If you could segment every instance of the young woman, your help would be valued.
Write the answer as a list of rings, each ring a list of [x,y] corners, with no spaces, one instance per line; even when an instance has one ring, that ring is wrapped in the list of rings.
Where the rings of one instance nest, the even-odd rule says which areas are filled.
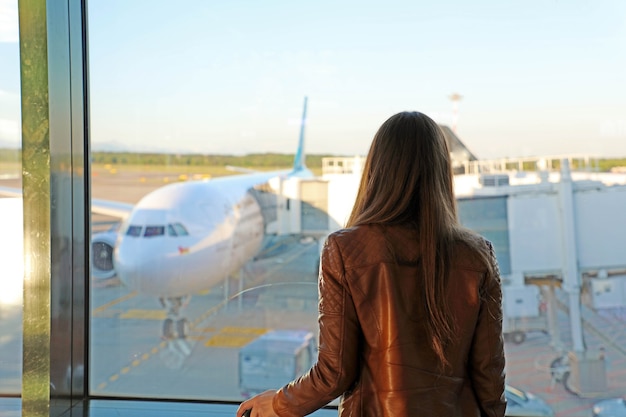
[[[433,120],[419,112],[403,112],[390,117],[376,133],[366,160],[357,198],[347,227],[330,235],[323,248],[319,281],[319,358],[308,373],[276,391],[268,391],[241,403],[236,416],[251,408],[251,416],[302,416],[312,412],[340,396],[339,416],[504,416],[506,405],[504,397],[504,357],[502,328],[501,282],[491,243],[458,225],[449,152],[443,133]]]

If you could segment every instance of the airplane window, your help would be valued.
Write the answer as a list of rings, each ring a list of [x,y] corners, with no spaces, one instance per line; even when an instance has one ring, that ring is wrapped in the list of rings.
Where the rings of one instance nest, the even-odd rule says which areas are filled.
[[[165,230],[164,226],[146,226],[145,232],[144,233],[144,237],[149,237],[160,236],[164,235],[165,231]]]
[[[168,224],[167,229],[168,227],[168,235],[171,236],[177,236],[176,230],[175,230],[173,225],[172,224]]]
[[[186,236],[189,234],[185,227],[180,223],[175,223],[171,225],[174,229],[177,235],[180,236]]]
[[[143,227],[141,226],[130,225],[127,230],[126,235],[130,236],[137,237],[141,236],[141,234]]]

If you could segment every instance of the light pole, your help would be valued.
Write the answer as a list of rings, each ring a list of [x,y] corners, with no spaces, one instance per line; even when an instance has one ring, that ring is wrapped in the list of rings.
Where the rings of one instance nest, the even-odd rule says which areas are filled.
[[[457,93],[454,93],[449,96],[449,98],[452,102],[453,106],[453,118],[452,129],[455,134],[457,129],[458,115],[458,102],[464,97]]]

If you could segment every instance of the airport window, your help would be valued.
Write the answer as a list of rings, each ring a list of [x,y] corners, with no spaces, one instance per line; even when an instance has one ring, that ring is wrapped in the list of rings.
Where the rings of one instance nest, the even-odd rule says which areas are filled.
[[[533,393],[559,416],[588,415],[594,402],[584,394],[597,388],[608,395],[626,386],[618,371],[625,358],[617,343],[611,343],[603,361],[595,354],[598,346],[608,343],[589,329],[599,317],[594,313],[619,298],[617,289],[607,296],[599,291],[598,266],[605,265],[611,289],[621,285],[620,268],[626,267],[613,250],[599,250],[598,230],[615,237],[624,227],[615,208],[624,193],[573,189],[578,264],[583,324],[572,327],[566,274],[569,257],[560,176],[567,160],[575,181],[603,181],[611,167],[626,155],[624,122],[623,59],[625,6],[617,1],[595,4],[533,3],[483,7],[403,2],[401,8],[370,3],[248,4],[188,1],[174,10],[160,2],[116,2],[92,0],[89,5],[91,148],[94,156],[93,196],[130,203],[128,236],[187,236],[174,252],[121,236],[116,245],[117,278],[93,288],[92,338],[91,395],[237,402],[255,392],[281,384],[312,362],[315,356],[269,357],[273,374],[253,350],[275,331],[317,333],[317,278],[320,246],[327,234],[343,226],[355,197],[359,171],[375,130],[392,113],[406,109],[423,111],[440,123],[451,149],[460,222],[493,242],[505,287],[507,381],[513,388]],[[567,382],[550,368],[553,361],[582,347],[595,370],[606,369],[605,379],[588,386],[574,377]],[[283,176],[292,168],[302,131],[311,178],[295,179]],[[148,215],[159,212],[182,221],[144,226]],[[276,170],[283,173],[251,185],[245,178]],[[615,332],[624,335],[624,321],[612,320]],[[617,226],[596,225],[599,213]],[[254,385],[254,376],[264,375],[271,384]],[[606,201],[601,211],[591,201]],[[594,59],[579,60],[583,50]],[[305,99],[307,118],[301,130]]]
[[[504,284],[507,382],[546,415],[579,417],[590,415],[598,391],[608,398],[626,391],[624,350],[626,294],[626,267],[619,243],[624,235],[626,114],[623,83],[625,39],[626,4],[618,0],[598,3],[532,1],[519,4],[405,1],[383,6],[373,2],[257,3],[186,1],[173,10],[168,2],[140,0],[134,2],[91,0],[88,9],[90,129],[93,197],[115,204],[120,216],[92,221],[93,234],[102,244],[103,259],[93,258],[94,267],[112,272],[91,281],[89,392],[96,397],[183,399],[235,403],[250,395],[280,385],[307,369],[315,359],[315,350],[302,350],[294,339],[317,336],[317,277],[320,248],[326,236],[344,225],[355,196],[362,162],[376,129],[388,117],[401,110],[420,110],[439,122],[451,148],[460,222],[493,242]],[[4,67],[0,69],[0,135],[7,131],[2,121],[19,117],[5,106],[9,89]],[[307,176],[288,175],[296,165],[301,134],[305,141]],[[127,222],[113,238],[97,228],[106,222]],[[15,379],[0,379],[0,393],[17,389]],[[159,242],[134,238],[165,235],[186,238]],[[283,330],[290,336],[255,349]],[[0,354],[14,346],[0,341]]]

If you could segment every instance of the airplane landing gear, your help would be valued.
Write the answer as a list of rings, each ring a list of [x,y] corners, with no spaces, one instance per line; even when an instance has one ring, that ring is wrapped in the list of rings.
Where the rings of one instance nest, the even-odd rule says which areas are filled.
[[[162,338],[166,340],[173,339],[175,338],[174,327],[174,323],[172,319],[168,318],[166,319],[165,319],[163,323]]]
[[[189,332],[189,322],[187,318],[181,318],[183,319],[179,319],[176,323],[176,329],[178,337],[184,339],[188,336]]]
[[[159,300],[163,308],[167,308],[167,318],[164,320],[162,328],[162,338],[166,343],[159,353],[161,359],[166,366],[172,369],[179,369],[184,365],[185,361],[191,353],[192,347],[187,339],[190,328],[189,320],[181,315],[182,310],[190,301],[191,296],[185,296],[181,297],[161,297]]]
[[[189,322],[187,318],[181,316],[181,310],[189,303],[190,297],[186,296],[184,297],[176,297],[160,298],[159,300],[162,306],[167,309],[167,318],[164,320],[162,330],[162,337],[164,340],[179,339],[186,339],[189,333]]]

